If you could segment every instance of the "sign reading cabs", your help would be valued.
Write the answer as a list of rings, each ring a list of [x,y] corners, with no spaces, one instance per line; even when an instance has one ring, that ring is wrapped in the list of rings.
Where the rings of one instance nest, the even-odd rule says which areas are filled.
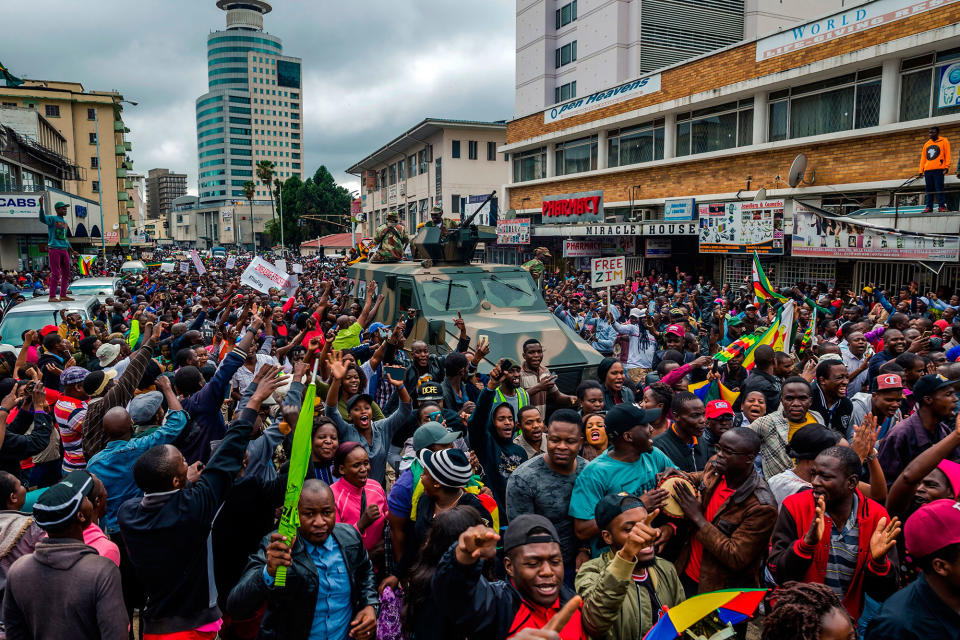
[[[561,223],[601,221],[603,216],[603,191],[590,191],[563,195],[547,196],[542,199],[542,223]]]

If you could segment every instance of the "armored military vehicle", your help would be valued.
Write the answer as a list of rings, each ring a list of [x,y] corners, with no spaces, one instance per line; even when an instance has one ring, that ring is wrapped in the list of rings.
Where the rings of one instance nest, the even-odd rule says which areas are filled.
[[[478,369],[485,374],[502,358],[511,358],[519,362],[523,344],[527,339],[536,338],[543,344],[545,366],[558,376],[557,384],[564,393],[572,394],[581,380],[594,379],[601,356],[547,308],[530,274],[519,266],[492,264],[470,264],[477,243],[496,241],[495,234],[477,229],[468,220],[458,228],[443,232],[439,227],[424,227],[419,230],[411,244],[414,260],[391,263],[359,262],[350,268],[350,277],[356,281],[354,293],[362,298],[367,282],[374,280],[385,299],[374,320],[391,325],[415,308],[415,324],[407,344],[420,339],[442,354],[456,348],[458,333],[452,322],[459,313],[465,321],[474,346],[482,335],[489,339],[490,353]]]

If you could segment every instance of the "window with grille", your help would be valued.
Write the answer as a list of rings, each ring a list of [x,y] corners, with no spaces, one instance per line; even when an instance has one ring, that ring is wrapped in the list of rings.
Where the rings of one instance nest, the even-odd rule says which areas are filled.
[[[60,109],[59,105],[45,105],[45,115],[48,117],[60,117]]]
[[[774,141],[824,134],[846,130],[877,126],[879,122],[881,79],[881,66],[772,93],[769,106],[769,140]]]
[[[574,0],[564,5],[555,11],[555,27],[559,29],[569,24],[577,19],[577,0]]]
[[[559,68],[577,60],[577,41],[573,41],[555,50],[555,67]]]
[[[941,107],[939,97],[941,79],[947,67],[960,61],[960,48],[904,60],[901,66],[900,120],[904,121],[960,113],[960,105],[946,106]]]
[[[662,119],[632,127],[615,130],[608,132],[608,167],[621,166],[664,159],[664,137],[665,123]]]
[[[775,272],[776,279],[767,272],[766,274],[773,282],[777,282],[779,287],[790,287],[801,281],[809,283],[825,283],[833,287],[836,280],[836,261],[813,260],[794,258],[785,258],[776,265]],[[767,266],[763,265],[766,272]]]
[[[555,159],[556,175],[565,175],[593,170],[597,168],[598,137],[596,135],[563,142],[556,144]]]
[[[752,144],[753,118],[753,98],[684,113],[677,116],[677,139],[676,156],[683,156],[727,149]]]
[[[576,97],[576,81],[570,82],[555,88],[555,103],[560,103],[572,99]]]
[[[513,178],[514,182],[520,182],[546,178],[546,147],[538,148],[512,154],[513,166]]]

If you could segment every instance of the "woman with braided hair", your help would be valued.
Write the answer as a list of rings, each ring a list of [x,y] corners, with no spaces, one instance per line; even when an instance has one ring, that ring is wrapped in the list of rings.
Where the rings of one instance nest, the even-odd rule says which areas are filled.
[[[828,587],[822,584],[790,581],[783,588],[775,592],[772,612],[764,619],[761,640],[780,640],[787,638],[794,640],[855,640],[857,636],[851,619],[837,595]]]

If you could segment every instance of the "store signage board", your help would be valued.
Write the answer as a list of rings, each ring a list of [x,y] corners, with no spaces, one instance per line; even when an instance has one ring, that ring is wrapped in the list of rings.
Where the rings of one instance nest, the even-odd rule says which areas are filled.
[[[649,222],[645,223],[634,223],[591,225],[576,228],[585,236],[618,236],[631,235],[635,236],[658,235],[681,236],[697,234],[697,222],[682,223],[660,222]]]
[[[627,82],[613,88],[599,91],[583,98],[577,98],[543,111],[545,125],[638,97],[661,91],[661,76],[660,73]]]
[[[542,199],[542,223],[574,223],[599,222],[603,220],[603,191],[591,191],[585,192],[547,196]]]
[[[497,244],[507,244],[511,245],[530,244],[530,218],[516,218],[507,220],[498,220],[497,227]]]
[[[577,258],[601,256],[602,246],[600,240],[565,240],[563,247],[563,257],[568,258]]]
[[[672,257],[672,240],[669,238],[647,238],[645,241],[645,250],[644,257],[654,259],[664,259]]]
[[[783,225],[784,203],[783,199],[773,201],[744,201],[704,204],[699,205],[699,253],[750,254],[782,255],[784,251],[784,234]]]
[[[874,259],[940,262],[956,262],[960,253],[960,238],[953,236],[941,236],[898,234],[819,216],[799,203],[795,203],[792,251],[792,256],[840,259]]]
[[[664,221],[690,221],[695,219],[696,211],[696,204],[694,198],[683,198],[681,199],[669,199],[665,200],[664,211]]]
[[[756,61],[765,60],[835,40],[849,35],[878,27],[919,14],[960,2],[960,0],[875,0],[875,1],[837,13],[819,20],[789,28],[757,41],[756,48]]]

